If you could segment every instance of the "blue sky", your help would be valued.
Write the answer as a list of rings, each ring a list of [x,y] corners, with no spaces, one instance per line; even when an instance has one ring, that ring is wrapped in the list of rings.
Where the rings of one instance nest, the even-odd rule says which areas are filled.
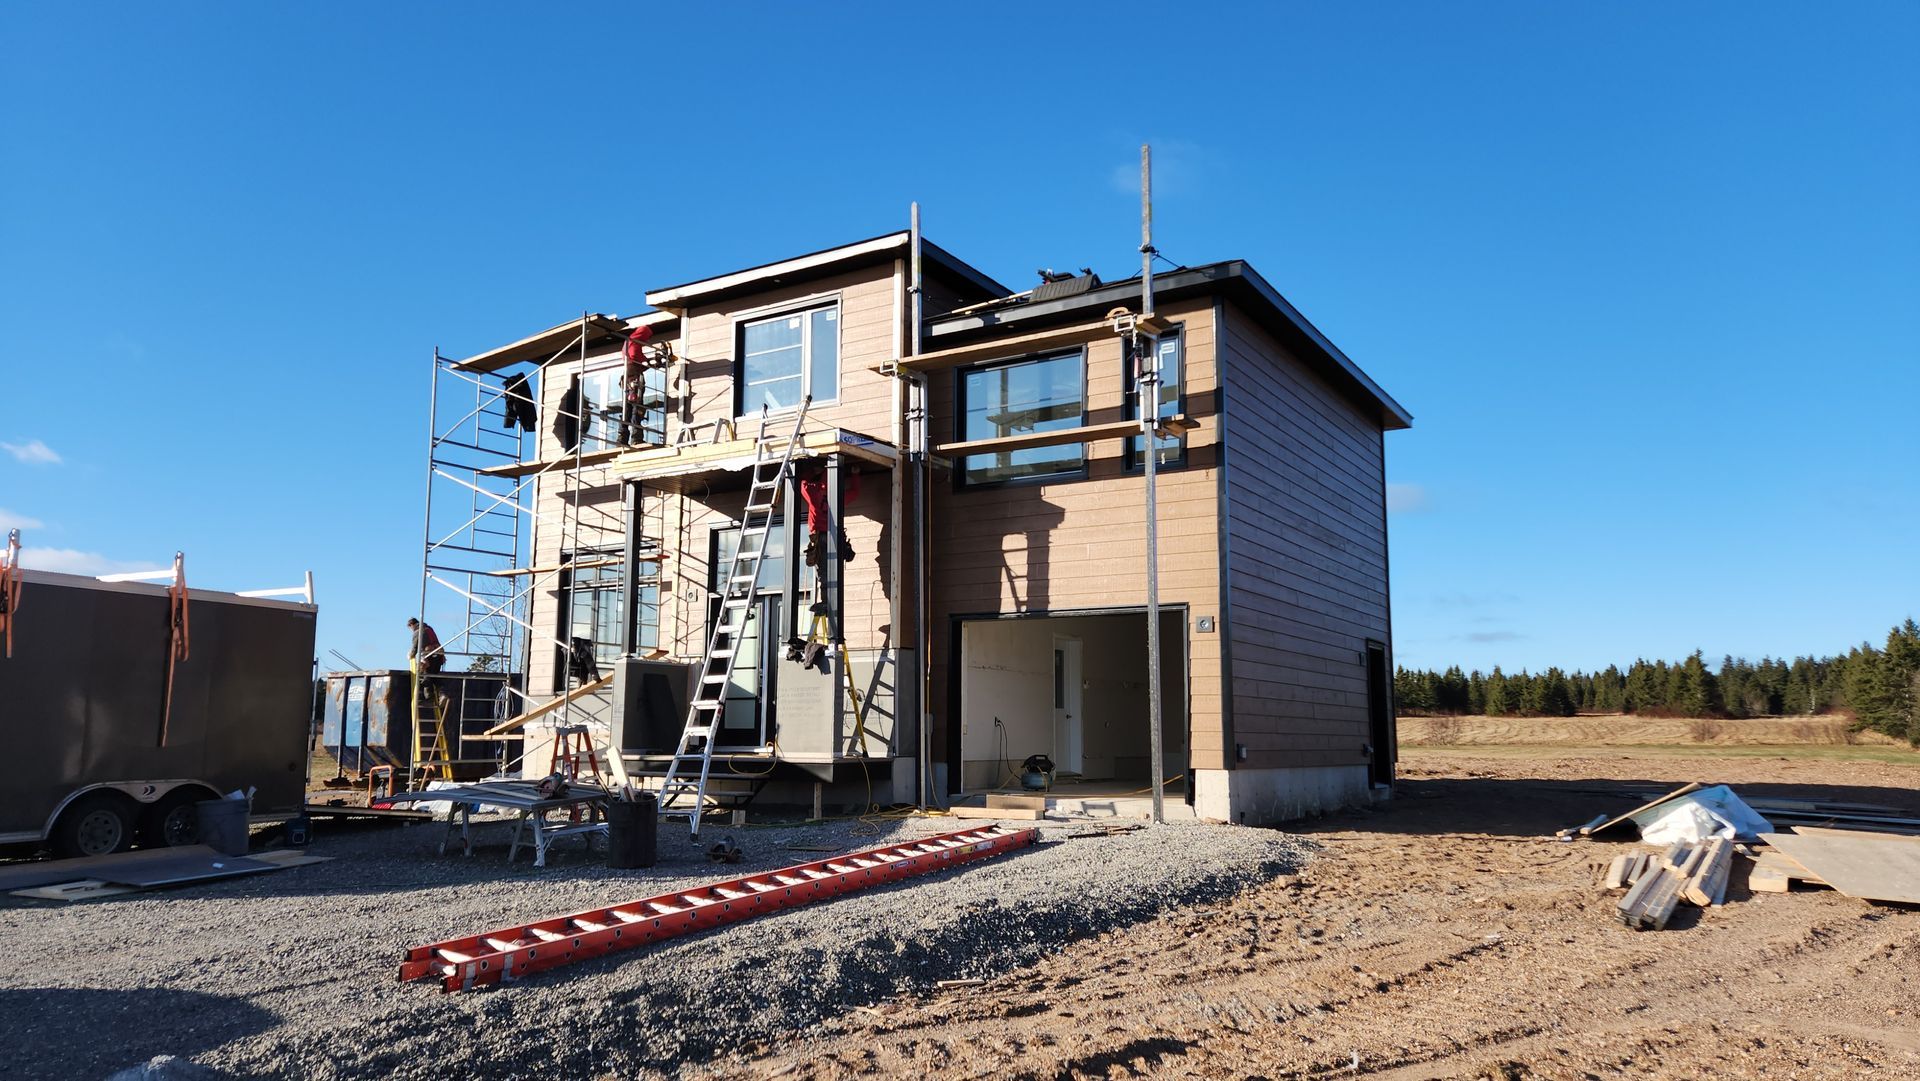
[[[1398,659],[1412,665],[1590,666],[1651,656],[1834,652],[1920,612],[1915,406],[1920,394],[1920,6],[1471,4],[1040,7],[1005,20],[870,5],[836,16],[752,4],[649,19],[627,4],[541,15],[500,5],[9,5],[0,18],[0,318],[5,330],[0,509],[50,564],[99,570],[161,564],[185,548],[195,583],[231,589],[287,585],[312,568],[322,600],[321,644],[371,666],[397,662],[418,589],[425,394],[431,349],[465,355],[589,310],[636,311],[644,290],[896,229],[920,199],[930,237],[1020,288],[1039,266],[1135,269],[1137,144],[1156,145],[1158,241],[1176,262],[1245,257],[1417,416],[1388,440]]]

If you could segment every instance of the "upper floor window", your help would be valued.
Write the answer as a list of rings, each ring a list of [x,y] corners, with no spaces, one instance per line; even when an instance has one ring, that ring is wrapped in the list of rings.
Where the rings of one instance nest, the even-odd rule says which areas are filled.
[[[965,370],[958,377],[957,436],[962,442],[1077,428],[1085,425],[1084,354],[1077,352]],[[1084,470],[1085,444],[1071,444],[966,454],[956,466],[963,486],[1078,474]]]
[[[1181,331],[1177,330],[1158,338],[1156,344],[1159,355],[1160,379],[1157,389],[1159,401],[1158,417],[1165,419],[1184,413],[1184,373]],[[1184,463],[1184,437],[1174,435],[1156,438],[1156,466],[1174,466]],[[1135,436],[1128,439],[1128,468],[1144,468],[1143,446],[1145,437]],[[1128,388],[1128,419],[1138,419],[1137,383]]]
[[[633,374],[642,384],[633,388],[631,397],[626,383],[626,367],[622,365],[588,371],[581,376],[582,451],[590,452],[634,445],[657,445],[665,443],[665,371],[659,368],[639,369]]]
[[[838,303],[823,306],[743,323],[740,328],[739,359],[736,376],[737,416],[758,413],[763,405],[776,411],[796,408],[803,396],[811,395],[815,403],[837,398],[840,343]]]

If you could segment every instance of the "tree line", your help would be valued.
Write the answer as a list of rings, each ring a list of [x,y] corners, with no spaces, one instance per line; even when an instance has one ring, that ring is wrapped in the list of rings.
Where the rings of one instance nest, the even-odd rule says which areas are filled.
[[[1698,651],[1678,662],[1637,660],[1623,671],[1615,664],[1594,673],[1547,668],[1543,673],[1463,670],[1457,665],[1443,671],[1396,669],[1395,700],[1401,713],[1533,716],[1572,716],[1581,711],[1662,716],[1733,718],[1826,714],[1850,714],[1856,728],[1877,730],[1920,746],[1920,625],[1911,618],[1891,629],[1882,648],[1865,641],[1842,655],[1751,661],[1727,655],[1714,670]]]

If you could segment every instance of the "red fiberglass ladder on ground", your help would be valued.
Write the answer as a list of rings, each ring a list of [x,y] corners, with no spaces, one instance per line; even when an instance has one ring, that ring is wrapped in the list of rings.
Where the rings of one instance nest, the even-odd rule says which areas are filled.
[[[398,972],[403,982],[429,977],[439,981],[444,991],[457,991],[519,978],[538,971],[628,949],[931,872],[1031,845],[1038,839],[1038,830],[991,826],[932,836],[714,883],[575,914],[409,948]]]
[[[740,642],[756,601],[756,593],[767,550],[773,515],[788,476],[812,398],[802,399],[785,442],[768,433],[769,415],[764,405],[754,444],[749,486],[737,544],[725,576],[720,581],[720,603],[694,686],[686,723],[659,791],[659,808],[662,819],[685,815],[689,819],[691,836],[697,839],[705,806],[715,737],[722,722]],[[763,648],[777,638],[776,628],[760,628]]]

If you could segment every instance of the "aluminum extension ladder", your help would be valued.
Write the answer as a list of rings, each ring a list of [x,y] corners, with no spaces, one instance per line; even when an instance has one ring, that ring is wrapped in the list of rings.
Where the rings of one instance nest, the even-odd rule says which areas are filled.
[[[775,510],[788,477],[811,400],[810,394],[801,402],[784,443],[769,435],[769,415],[765,405],[754,442],[754,457],[738,543],[721,586],[720,606],[698,671],[685,726],[659,791],[660,818],[688,817],[691,836],[697,839],[703,814],[715,738],[723,717],[740,641],[754,605]],[[762,645],[771,641],[775,628],[761,628]]]

